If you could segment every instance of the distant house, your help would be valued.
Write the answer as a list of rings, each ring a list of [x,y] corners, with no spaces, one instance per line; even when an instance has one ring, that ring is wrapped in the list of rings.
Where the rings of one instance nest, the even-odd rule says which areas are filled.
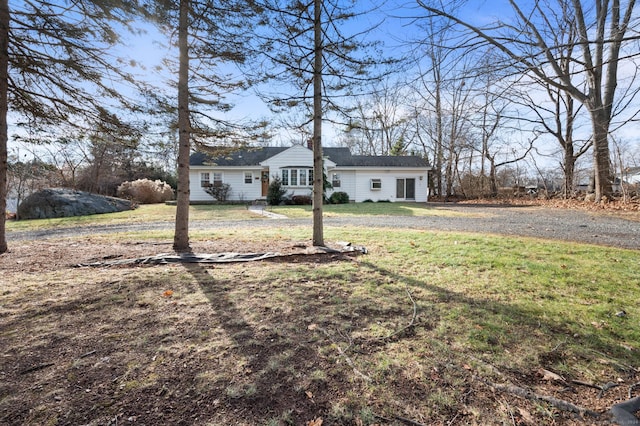
[[[192,154],[190,158],[190,193],[191,201],[212,201],[212,196],[205,192],[205,188],[212,185],[230,184],[231,190],[228,200],[247,201],[266,198],[269,184],[276,177],[280,178],[289,195],[308,195],[312,194],[313,170],[313,151],[304,146],[295,145],[290,147],[266,147],[237,151],[225,156],[213,157],[201,152]],[[325,173],[334,188],[327,190],[327,197],[336,190],[348,193],[350,201],[361,202],[367,200],[411,201],[426,202],[428,197],[428,173],[431,169],[425,159],[417,156],[372,156],[352,155],[348,148],[334,148],[328,147],[323,149]]]
[[[630,184],[640,184],[640,167],[629,167],[624,170],[624,171],[622,175],[622,180],[627,183]]]

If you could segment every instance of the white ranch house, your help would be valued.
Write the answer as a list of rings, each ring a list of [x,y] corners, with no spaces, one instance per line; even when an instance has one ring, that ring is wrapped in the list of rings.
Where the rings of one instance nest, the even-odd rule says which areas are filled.
[[[313,175],[313,151],[304,146],[296,145],[289,147],[266,147],[237,151],[225,156],[215,158],[200,152],[192,154],[190,158],[190,201],[213,201],[212,197],[203,189],[210,185],[226,183],[231,187],[230,201],[249,201],[265,199],[270,181],[276,177],[280,178],[289,195],[311,195]],[[327,190],[327,196],[336,191],[346,192],[352,202],[375,201],[381,200],[426,202],[428,198],[428,178],[431,168],[425,159],[417,156],[372,156],[352,155],[348,148],[336,148],[328,147],[323,149],[325,173],[334,188]]]

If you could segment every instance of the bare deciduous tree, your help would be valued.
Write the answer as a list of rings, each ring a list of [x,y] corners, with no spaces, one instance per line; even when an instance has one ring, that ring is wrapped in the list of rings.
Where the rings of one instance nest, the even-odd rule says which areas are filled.
[[[411,130],[413,123],[413,113],[407,102],[408,96],[408,90],[404,84],[394,83],[389,80],[385,80],[371,89],[371,93],[356,99],[354,108],[350,111],[351,121],[345,129],[343,140],[344,144],[352,148],[352,152],[364,155],[393,155],[397,151],[404,152],[411,143],[413,136]]]
[[[597,0],[593,7],[579,0],[535,1],[528,10],[523,10],[516,0],[508,0],[513,12],[514,22],[501,21],[485,26],[479,26],[443,11],[439,4],[433,5],[427,1],[419,0],[416,2],[431,14],[443,17],[468,32],[470,36],[462,48],[467,48],[485,43],[493,47],[506,58],[496,66],[505,67],[510,66],[525,74],[531,74],[541,81],[568,93],[587,108],[591,121],[594,156],[596,201],[612,192],[609,141],[610,124],[615,113],[614,106],[619,76],[620,61],[640,56],[636,50],[625,51],[625,45],[638,38],[627,36],[628,28],[637,26],[638,16],[634,12],[635,0],[624,1],[616,0],[611,1]],[[560,11],[576,22],[578,40],[569,59],[574,66],[570,68],[563,66],[567,49],[556,42],[561,39],[555,36],[560,30],[549,16]]]

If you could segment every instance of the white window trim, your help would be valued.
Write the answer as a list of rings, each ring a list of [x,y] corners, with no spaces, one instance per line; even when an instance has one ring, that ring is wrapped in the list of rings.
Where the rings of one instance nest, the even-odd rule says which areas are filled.
[[[282,185],[286,187],[299,188],[308,188],[313,186],[313,180],[309,178],[312,175],[313,169],[304,167],[300,168],[290,168],[289,167],[281,169],[280,177],[282,181]],[[301,184],[300,179],[300,170],[306,170],[306,182],[303,184]],[[292,171],[295,171],[296,177],[296,184],[291,186]],[[288,178],[286,181],[283,177],[283,172],[287,171]]]
[[[212,174],[210,183],[215,186],[216,182],[219,182],[221,186],[224,182],[224,176],[222,172],[213,172]],[[216,180],[216,175],[219,175],[220,179],[218,180]]]
[[[253,172],[249,171],[245,171],[243,174],[243,180],[244,184],[248,185],[253,183],[254,177]],[[247,182],[247,177],[250,176],[249,182]]]
[[[208,187],[211,183],[211,174],[208,172],[201,172],[200,175],[200,186],[203,187]],[[205,178],[206,175],[206,180]]]
[[[370,179],[370,190],[374,191],[378,191],[382,189],[382,182],[380,178],[374,178]],[[376,188],[374,184],[378,184]]]

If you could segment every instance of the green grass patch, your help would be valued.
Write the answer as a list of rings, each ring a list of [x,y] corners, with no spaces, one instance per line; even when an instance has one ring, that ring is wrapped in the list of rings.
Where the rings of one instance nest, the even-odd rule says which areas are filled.
[[[7,221],[6,226],[8,231],[22,231],[77,227],[78,226],[92,226],[155,222],[171,222],[175,220],[175,206],[163,204],[140,205],[137,209],[122,212],[83,216],[15,221]],[[477,215],[471,215],[432,207],[425,203],[353,203],[337,205],[323,205],[324,217],[381,216],[454,216],[477,217]],[[243,205],[191,205],[190,210],[190,221],[217,220],[245,220],[260,219],[258,215],[252,213]],[[311,206],[268,206],[267,210],[292,218],[308,218],[312,216]]]
[[[176,206],[162,204],[153,204],[149,205],[140,205],[138,209],[114,213],[58,218],[11,221],[6,222],[7,230],[12,231],[35,230],[75,227],[79,226],[110,225],[153,222],[171,222],[175,220]],[[245,206],[235,205],[192,205],[190,209],[190,220],[194,221],[205,220],[229,220],[256,219],[257,216],[249,212]]]
[[[449,217],[456,216],[472,217],[472,215],[446,210],[435,208],[426,203],[399,203],[368,203],[328,204],[323,206],[323,216],[330,217],[377,216],[445,216]],[[275,213],[281,214],[291,218],[303,218],[312,217],[312,206],[270,206],[269,210]]]

